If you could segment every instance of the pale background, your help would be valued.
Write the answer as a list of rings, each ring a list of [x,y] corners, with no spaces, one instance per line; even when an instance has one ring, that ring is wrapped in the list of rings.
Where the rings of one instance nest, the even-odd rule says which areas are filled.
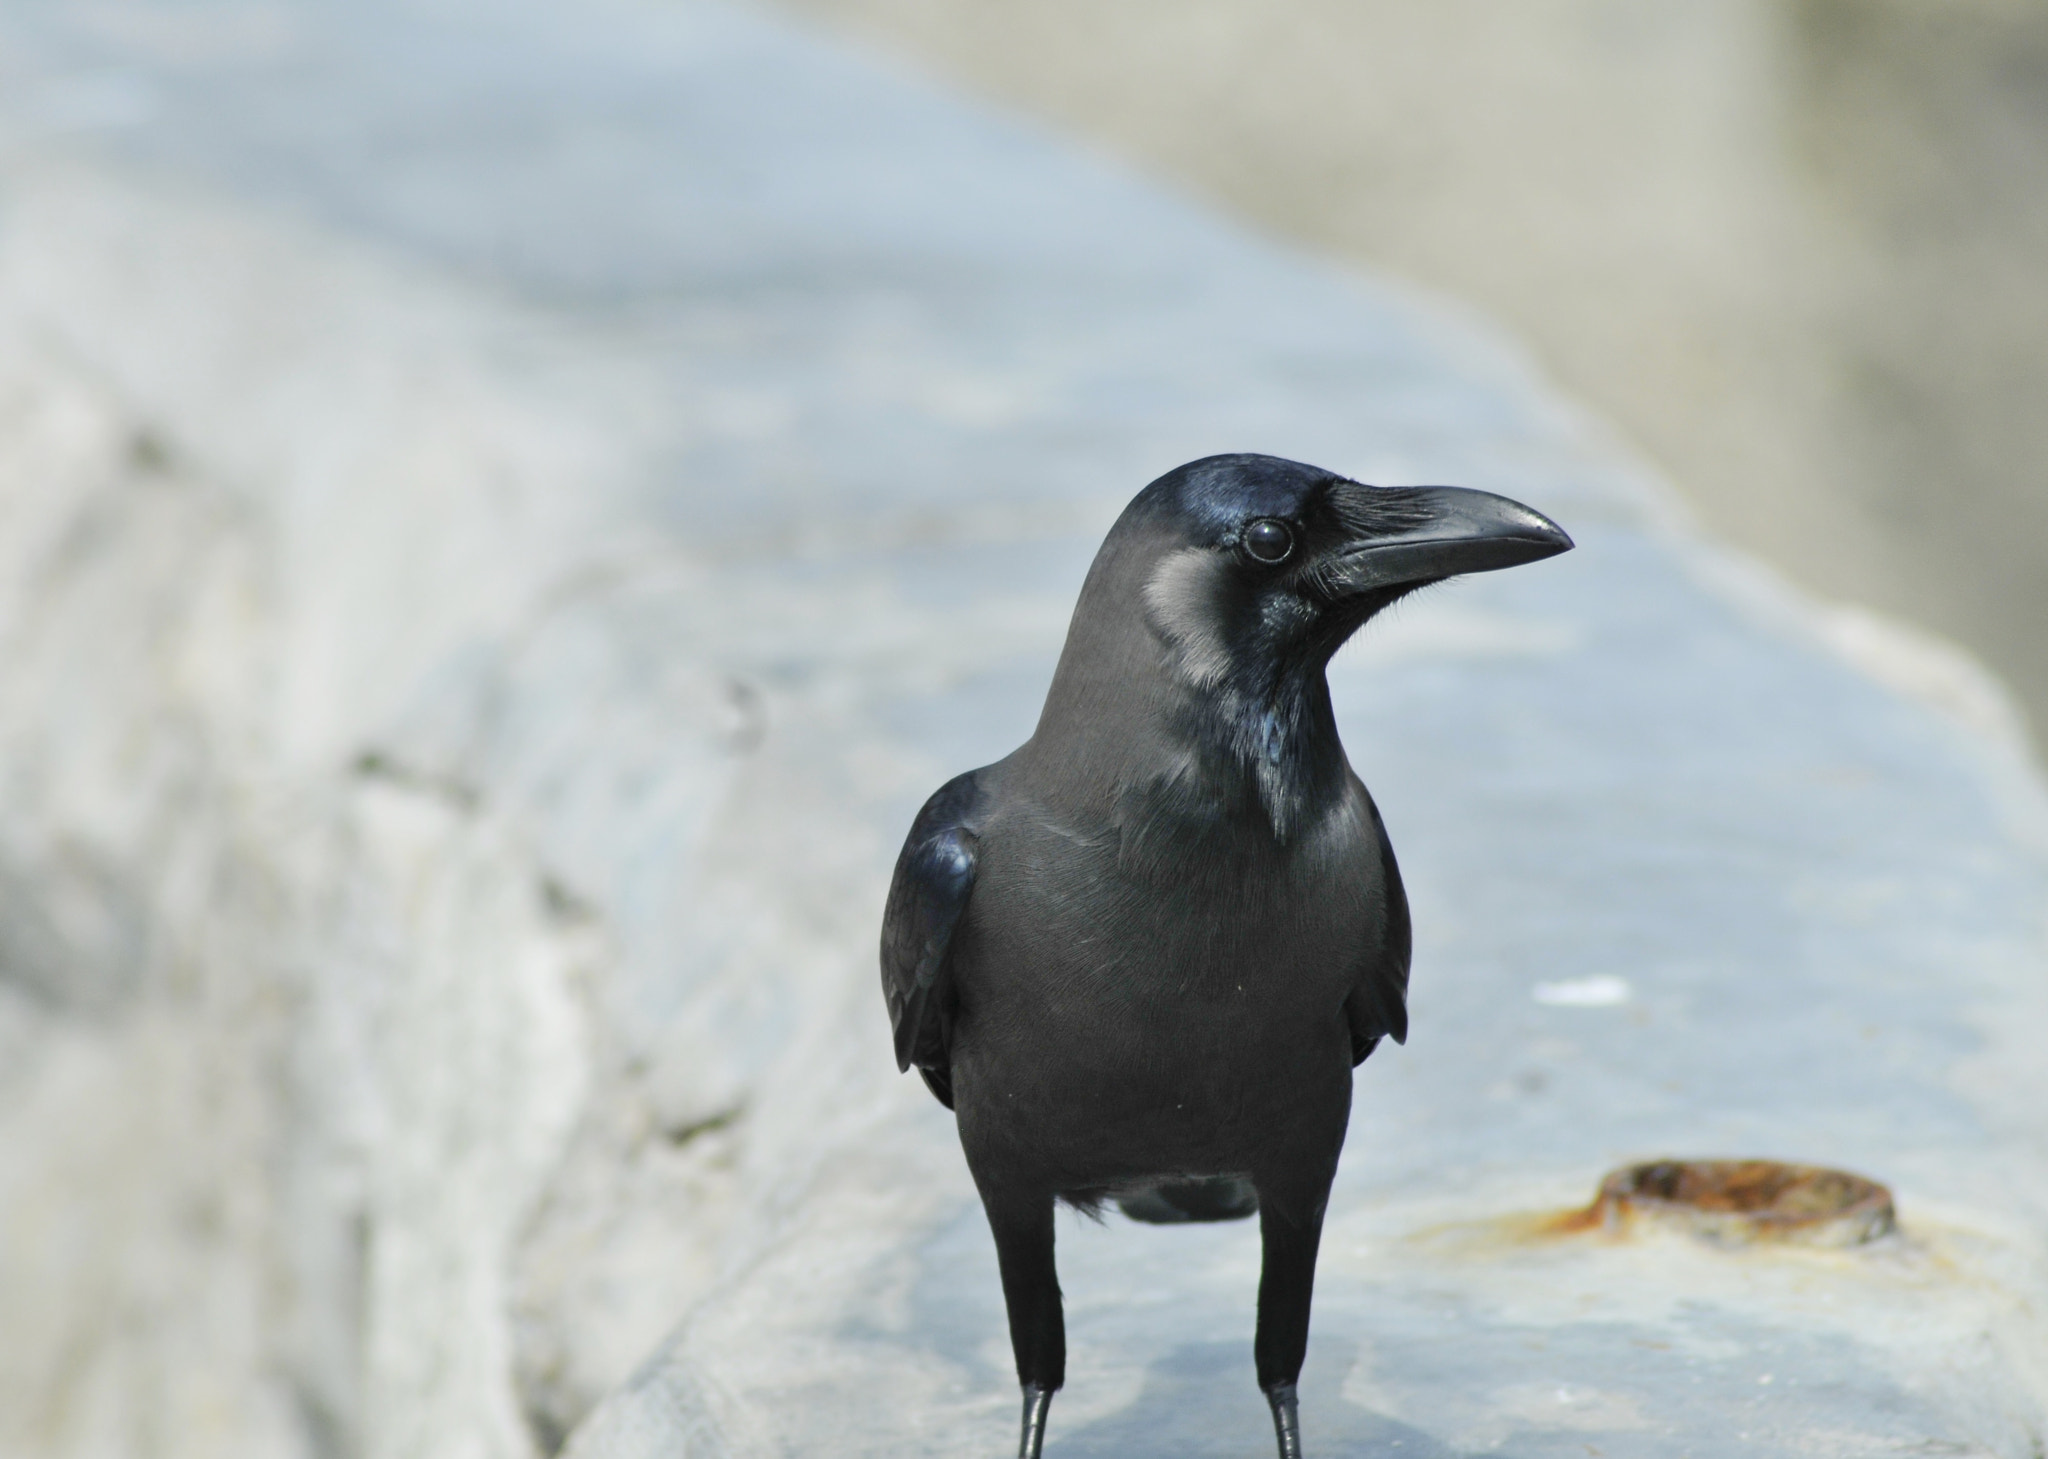
[[[2026,447],[2028,265],[2026,12],[1931,6],[1821,45],[1780,10],[1430,6],[1313,29],[1195,5],[1096,12],[961,8],[988,29],[922,32],[1100,118],[1098,140],[939,85],[880,42],[719,0],[9,0],[0,4],[0,1459],[953,1459],[1007,1448],[1016,1410],[992,1252],[950,1120],[892,1061],[873,949],[896,847],[930,789],[1029,733],[1095,544],[1145,479],[1211,450],[1269,449],[1387,481],[1452,481],[1513,493],[1569,526],[1576,552],[1423,594],[1338,659],[1331,686],[1347,749],[1386,816],[1416,916],[1413,1038],[1366,1064],[1323,1256],[1304,1402],[1312,1454],[1737,1459],[1946,1452],[2040,1459],[2048,1417],[2048,789],[1969,660],[1780,581],[1676,515],[1607,421],[1745,540],[1775,542],[1809,582],[1893,605],[1909,587],[2024,625]],[[1154,1231],[1073,1221],[1060,1234],[1074,1363],[1053,1418],[1055,1459],[1237,1459],[1271,1450],[1248,1359],[1257,1242],[1245,1225]],[[1727,1153],[1836,1165],[1891,1185],[1905,1238],[1858,1254],[1544,1237],[1623,1161]],[[1959,527],[1896,571],[1910,502]],[[1986,202],[1936,209],[1915,179],[1955,175]],[[1857,136],[1867,176],[1812,139]]]
[[[2048,715],[2048,304],[2048,6],[2034,0],[1281,0],[783,0],[784,4],[1049,120],[1284,236],[1467,299],[1523,336],[1558,380],[1617,425],[1676,482],[1711,529],[1829,595],[1864,603],[1960,640],[2008,679],[2039,731]]]

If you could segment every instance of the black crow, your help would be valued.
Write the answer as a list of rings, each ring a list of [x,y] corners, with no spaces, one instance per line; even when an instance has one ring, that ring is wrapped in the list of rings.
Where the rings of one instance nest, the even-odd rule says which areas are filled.
[[[882,976],[897,1054],[951,1110],[994,1237],[1024,1409],[1020,1457],[1038,1459],[1051,1396],[1064,1382],[1065,1330],[1054,1256],[1055,1200],[1093,1211],[1110,1199],[1141,1220],[1219,1219],[1259,1213],[1264,1254],[1253,1356],[1285,1459],[1300,1459],[1295,1383],[1304,1358],[1320,1229],[1349,1114],[1352,1071],[1385,1036],[1404,1041],[1411,925],[1399,873],[1378,814],[1341,747],[1324,673],[1331,654],[1380,609],[1429,582],[1548,558],[1573,544],[1547,517],[1498,495],[1455,487],[1375,488],[1277,457],[1226,454],[1185,465],[1145,487],[1112,527],[1087,576],[1037,729],[1006,759],[948,781],[919,812],[894,871],[881,938]]]

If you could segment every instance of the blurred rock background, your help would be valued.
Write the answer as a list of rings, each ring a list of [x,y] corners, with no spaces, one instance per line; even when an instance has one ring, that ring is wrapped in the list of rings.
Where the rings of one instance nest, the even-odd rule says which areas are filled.
[[[1479,306],[1532,345],[1550,371],[1661,465],[1709,526],[1824,594],[1864,603],[1962,641],[2012,683],[2037,727],[2048,723],[2048,47],[2044,0],[1155,0],[782,0],[984,93],[1023,107],[1288,238],[1396,273]]]
[[[1300,253],[772,11],[699,0],[10,0],[0,20],[0,1448],[3,1459],[433,1459],[965,1452],[1012,1421],[988,1249],[945,1117],[893,1067],[872,984],[874,924],[898,836],[927,790],[1027,732],[1093,544],[1131,490],[1162,467],[1215,449],[1275,449],[1384,480],[1452,480],[1519,494],[1570,524],[1578,553],[1424,598],[1338,666],[1346,738],[1400,843],[1421,934],[1415,1048],[1368,1064],[1321,1296],[1316,1408],[1335,1446],[1654,1456],[1742,1415],[1741,1453],[2038,1452],[2048,1413],[2044,802],[1993,683],[1963,658],[1848,607],[1819,608],[1673,524],[1662,493],[1452,295],[1504,316],[1730,525],[1820,583],[1991,643],[1890,593],[1918,581],[1981,594],[2039,535],[1935,533],[2028,506],[1944,479],[1920,541],[1879,510],[1877,419],[1938,457],[1968,407],[2007,453],[2027,359],[2026,124],[1959,170],[1889,72],[1939,62],[1964,121],[2020,104],[2030,10],[1933,6],[1807,44],[1782,10],[1730,7],[930,9],[831,18],[894,27],[1044,106],[1315,246]],[[1077,1302],[1067,1453],[1243,1453],[1244,1229],[1145,1240],[1115,1226],[1063,1234]],[[1838,1160],[1896,1184],[1908,1239],[1866,1262],[1420,1238],[1583,1200],[1605,1164],[1680,1148]],[[1884,361],[1926,410],[1860,405],[1853,359]],[[1353,249],[1451,291],[1429,298],[1316,258]]]

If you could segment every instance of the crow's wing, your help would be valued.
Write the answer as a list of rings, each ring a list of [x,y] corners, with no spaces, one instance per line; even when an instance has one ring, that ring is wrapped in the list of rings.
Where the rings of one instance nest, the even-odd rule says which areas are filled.
[[[976,871],[978,841],[973,820],[982,798],[974,771],[949,782],[930,798],[916,818],[897,863],[886,906],[881,937],[881,973],[900,1071],[915,1065],[935,1096],[949,1109],[953,1106],[949,1041],[954,996],[947,959],[953,935],[972,893]]]
[[[1367,795],[1366,801],[1377,838],[1385,900],[1385,913],[1379,947],[1367,950],[1344,1008],[1350,1028],[1354,1066],[1363,1062],[1383,1036],[1391,1036],[1396,1043],[1404,1043],[1407,1032],[1406,996],[1412,948],[1412,927],[1403,884],[1393,850],[1377,811]]]

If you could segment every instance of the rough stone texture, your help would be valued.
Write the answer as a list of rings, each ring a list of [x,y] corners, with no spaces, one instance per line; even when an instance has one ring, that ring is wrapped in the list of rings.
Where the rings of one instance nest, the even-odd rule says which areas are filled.
[[[2044,1430],[2048,811],[1994,686],[1958,657],[1846,610],[1818,611],[1684,533],[1628,466],[1469,323],[1273,250],[1101,166],[747,13],[701,4],[58,7],[22,2],[0,17],[0,682],[0,1454],[465,1456],[997,1453],[1014,1418],[991,1255],[944,1114],[892,1067],[871,958],[894,845],[927,790],[1027,734],[1093,541],[1149,474],[1212,449],[1272,449],[1382,481],[1452,480],[1518,494],[1562,518],[1583,550],[1552,565],[1444,589],[1374,630],[1333,676],[1348,743],[1402,850],[1420,928],[1413,1041],[1367,1065],[1328,1240],[1305,1403],[1312,1448],[1541,1454],[2037,1453]],[[1251,1230],[1062,1226],[1075,1378],[1055,1408],[1055,1454],[1260,1452],[1264,1418],[1250,1379]],[[1895,1186],[1904,1236],[1859,1253],[1727,1251],[1541,1236],[1538,1213],[1585,1200],[1607,1164],[1675,1151],[1839,1162]]]

